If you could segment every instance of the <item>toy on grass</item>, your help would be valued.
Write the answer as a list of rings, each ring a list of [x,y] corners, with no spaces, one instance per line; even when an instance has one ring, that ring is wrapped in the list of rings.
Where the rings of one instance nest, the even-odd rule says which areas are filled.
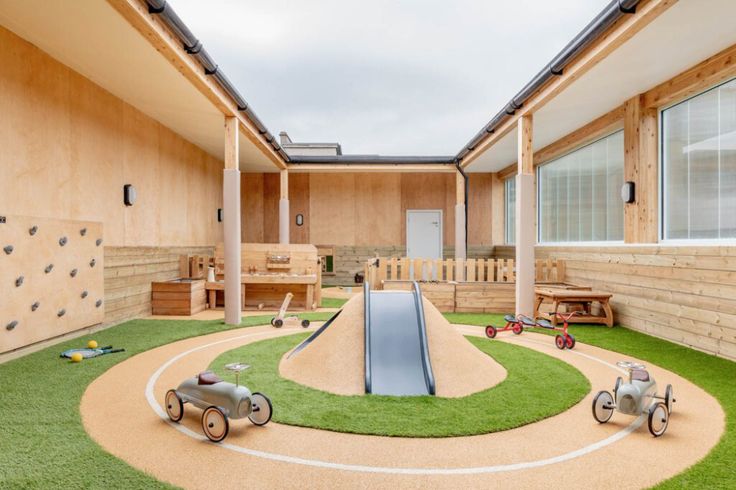
[[[72,354],[70,358],[71,360],[71,362],[77,363],[82,361],[83,359],[82,353],[76,352]]]
[[[98,347],[98,343],[94,340],[90,340],[87,344],[87,348],[94,349],[95,349]]]
[[[297,316],[286,316],[289,304],[293,297],[293,294],[289,292],[286,295],[277,316],[271,319],[271,325],[277,328],[284,326],[284,324],[296,325],[300,325],[306,329],[310,324],[310,321],[306,319],[301,319]]]
[[[648,414],[648,427],[651,434],[656,437],[661,436],[667,429],[670,415],[675,401],[671,384],[667,384],[664,396],[657,395],[657,383],[642,364],[629,361],[621,361],[616,364],[622,368],[627,370],[629,374],[628,382],[624,383],[621,377],[617,378],[612,394],[607,391],[600,391],[593,399],[592,410],[594,418],[600,423],[605,423],[609,421],[613,414],[614,409],[621,413],[637,416],[643,414]]]
[[[107,346],[100,348],[90,348],[70,349],[61,353],[60,357],[64,358],[68,358],[75,362],[80,362],[75,360],[75,354],[79,355],[84,359],[96,357],[101,355],[113,353],[124,352],[126,349],[115,349],[111,346]]]
[[[559,349],[563,349],[567,348],[571,349],[575,347],[576,341],[573,335],[568,333],[568,324],[571,317],[580,313],[575,311],[570,313],[565,314],[557,312],[555,315],[564,322],[562,327],[553,325],[550,321],[543,319],[534,320],[524,315],[519,315],[515,317],[511,315],[506,315],[503,319],[507,322],[503,328],[497,328],[492,325],[486,326],[485,333],[488,338],[495,338],[498,332],[510,330],[515,334],[519,335],[523,332],[524,328],[532,328],[537,327],[562,332],[555,337],[555,344]]]
[[[184,404],[189,403],[203,410],[201,421],[203,431],[206,437],[214,442],[221,442],[229,433],[229,418],[235,419],[248,418],[254,425],[262,426],[270,421],[272,414],[272,404],[268,397],[258,392],[252,393],[247,387],[239,385],[239,373],[251,366],[239,362],[225,365],[226,369],[235,373],[236,380],[235,384],[224,381],[210,371],[206,371],[185,380],[175,389],[169,390],[165,397],[165,405],[166,411],[171,421],[178,422],[182,419],[184,411]]]
[[[497,333],[500,332],[511,330],[514,334],[519,335],[523,332],[523,327],[522,320],[526,320],[530,322],[530,326],[534,326],[534,322],[530,319],[520,314],[518,318],[511,315],[506,315],[504,319],[506,323],[503,328],[498,328],[492,325],[485,326],[485,332],[487,337],[492,339],[496,337]]]

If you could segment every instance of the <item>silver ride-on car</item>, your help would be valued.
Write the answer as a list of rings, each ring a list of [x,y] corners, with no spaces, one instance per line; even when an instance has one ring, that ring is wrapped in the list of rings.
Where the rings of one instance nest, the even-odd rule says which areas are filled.
[[[272,405],[269,398],[258,392],[252,393],[247,387],[239,385],[239,373],[251,366],[239,363],[225,365],[226,369],[235,373],[236,380],[235,384],[224,381],[211,371],[206,371],[185,380],[175,389],[170,390],[166,393],[165,400],[166,411],[171,421],[178,423],[182,418],[184,413],[184,404],[190,403],[203,410],[201,422],[203,431],[207,438],[214,442],[220,442],[229,434],[229,418],[235,419],[248,418],[254,425],[261,426],[269,422],[272,415]]]
[[[614,409],[621,413],[637,416],[643,414],[648,414],[648,427],[651,434],[656,437],[661,436],[667,429],[670,415],[675,401],[671,384],[667,384],[664,396],[657,395],[657,383],[642,364],[628,361],[621,361],[616,364],[622,368],[627,370],[629,374],[628,382],[624,383],[622,378],[618,377],[612,394],[607,391],[600,391],[593,399],[592,410],[594,418],[600,423],[605,423],[609,421],[613,414]]]

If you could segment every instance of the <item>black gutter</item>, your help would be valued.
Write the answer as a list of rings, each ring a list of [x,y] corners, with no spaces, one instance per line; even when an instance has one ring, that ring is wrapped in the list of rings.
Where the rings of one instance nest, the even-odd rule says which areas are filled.
[[[290,164],[322,164],[326,165],[339,164],[349,165],[358,164],[421,164],[455,165],[455,158],[451,156],[395,156],[373,155],[328,155],[324,156],[310,155],[295,155],[290,157]]]
[[[238,111],[242,112],[254,125],[258,132],[281,157],[286,162],[290,162],[290,157],[273,136],[226,76],[219,68],[200,42],[167,2],[166,0],[145,0],[150,14],[158,15],[170,31],[178,38],[186,52],[196,59],[203,69],[205,74],[212,77],[236,104]]]
[[[460,164],[461,160],[489,135],[494,133],[507,118],[515,114],[531,96],[553,77],[562,75],[565,69],[574,58],[609,29],[614,23],[627,14],[635,14],[637,6],[641,0],[613,0],[559,53],[553,58],[551,62],[517,93],[506,106],[493,117],[463,148],[455,157],[456,162]]]

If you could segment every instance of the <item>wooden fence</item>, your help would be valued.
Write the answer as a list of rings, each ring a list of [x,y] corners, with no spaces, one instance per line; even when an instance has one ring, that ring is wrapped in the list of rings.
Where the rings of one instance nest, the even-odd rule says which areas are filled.
[[[379,258],[368,260],[364,266],[364,277],[372,289],[383,289],[383,281],[405,281],[410,280],[444,282],[478,282],[515,283],[515,261],[511,259],[462,259],[456,260],[395,258]],[[537,259],[535,263],[535,283],[562,283],[565,279],[565,261],[552,259]]]

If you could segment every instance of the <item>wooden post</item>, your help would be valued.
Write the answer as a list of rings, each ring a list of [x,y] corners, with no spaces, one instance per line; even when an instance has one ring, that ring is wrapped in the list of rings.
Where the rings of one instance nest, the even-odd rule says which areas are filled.
[[[493,246],[505,245],[505,191],[504,180],[500,177],[498,173],[491,173],[491,242]]]
[[[517,128],[518,138],[518,173],[516,177],[516,202],[515,245],[516,281],[515,286],[516,314],[532,316],[534,303],[535,254],[534,252],[535,238],[534,202],[535,198],[534,188],[533,147],[533,120],[531,114],[526,114],[519,119]]]
[[[624,242],[629,243],[657,243],[658,237],[658,113],[656,108],[645,108],[644,103],[644,95],[631,98],[624,103],[624,181],[635,183],[635,202],[624,204]]]
[[[465,208],[465,178],[458,170],[456,173],[456,194],[455,217],[455,259],[458,264],[456,274],[456,280],[461,281],[465,279],[465,270],[461,268],[460,264],[466,257],[466,240],[465,225],[466,221]]]
[[[289,244],[290,238],[290,224],[289,195],[288,184],[288,169],[283,169],[280,173],[280,190],[279,213],[279,244]]]
[[[225,116],[225,167],[223,177],[224,246],[225,269],[224,271],[225,323],[231,325],[239,325],[241,321],[241,210],[239,160],[239,124],[237,118],[232,116]]]

